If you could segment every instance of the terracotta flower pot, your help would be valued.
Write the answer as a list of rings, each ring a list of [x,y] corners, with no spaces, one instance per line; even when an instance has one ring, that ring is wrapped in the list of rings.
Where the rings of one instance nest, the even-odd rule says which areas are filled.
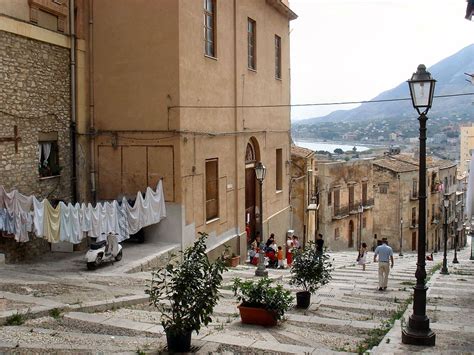
[[[274,312],[267,310],[263,308],[251,307],[242,306],[238,306],[240,314],[242,323],[247,324],[259,325],[266,326],[273,326],[277,325],[277,320]]]
[[[227,266],[231,267],[235,267],[239,265],[240,261],[240,256],[234,256],[236,257],[232,257],[228,259],[227,260]]]

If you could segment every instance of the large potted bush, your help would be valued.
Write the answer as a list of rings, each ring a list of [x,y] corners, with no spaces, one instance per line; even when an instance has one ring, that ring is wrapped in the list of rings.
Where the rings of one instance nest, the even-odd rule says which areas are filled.
[[[183,259],[181,263],[169,261],[164,269],[153,271],[150,285],[146,292],[150,297],[150,302],[162,313],[161,322],[166,334],[169,351],[185,352],[190,351],[192,330],[198,332],[202,325],[208,325],[211,320],[211,316],[220,296],[218,289],[222,281],[222,275],[226,268],[224,261],[220,258],[211,264],[206,253],[206,234],[200,233],[199,238],[183,252]]]
[[[265,276],[257,281],[249,280],[243,281],[238,278],[234,279],[233,288],[234,294],[241,303],[239,309],[242,323],[268,326],[272,326],[276,325],[278,320],[282,318],[284,314],[292,305],[294,298],[289,290],[284,289],[280,283],[272,287],[273,281]]]
[[[308,308],[311,300],[311,294],[313,294],[322,286],[328,283],[332,279],[331,274],[333,267],[328,254],[324,252],[322,253],[318,253],[313,242],[309,242],[302,250],[298,250],[294,252],[291,273],[290,284],[302,289],[296,294],[297,298],[297,308]]]

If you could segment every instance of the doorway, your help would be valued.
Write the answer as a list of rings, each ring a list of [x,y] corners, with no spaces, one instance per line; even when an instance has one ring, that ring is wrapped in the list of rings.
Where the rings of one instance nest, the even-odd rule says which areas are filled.
[[[245,158],[245,215],[244,219],[250,230],[250,236],[247,236],[247,241],[250,242],[255,238],[255,234],[258,228],[257,217],[257,211],[256,207],[257,203],[257,186],[255,172],[255,165],[259,157],[258,144],[255,138],[251,138],[247,144]]]
[[[349,226],[348,243],[348,248],[353,248],[354,246],[354,224],[352,220],[349,222]]]
[[[412,251],[418,250],[417,249],[417,234],[416,232],[412,232]]]

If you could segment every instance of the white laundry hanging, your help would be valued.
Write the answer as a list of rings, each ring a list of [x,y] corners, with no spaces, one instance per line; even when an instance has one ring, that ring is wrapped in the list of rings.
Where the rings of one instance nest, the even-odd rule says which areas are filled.
[[[66,204],[60,201],[60,240],[74,244],[79,244],[81,241],[83,236],[80,224],[79,215],[79,203],[74,206],[70,203]]]
[[[33,217],[34,225],[34,232],[37,237],[43,237],[44,212],[44,200],[40,202],[35,198],[37,197],[33,197],[33,205],[34,219]]]
[[[127,200],[123,197],[123,204],[125,204],[127,208],[127,217],[129,226],[129,230],[130,234],[134,234],[138,232],[142,228],[143,228],[145,224],[145,220],[144,201],[141,192],[137,192],[136,199],[133,207],[129,205]]]

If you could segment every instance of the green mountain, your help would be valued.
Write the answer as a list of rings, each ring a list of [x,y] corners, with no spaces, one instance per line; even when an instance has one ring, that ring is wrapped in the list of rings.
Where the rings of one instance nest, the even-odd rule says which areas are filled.
[[[474,44],[466,47],[455,54],[442,60],[428,69],[436,80],[435,96],[474,92],[474,86],[466,81],[467,77],[464,73],[474,73]],[[316,124],[326,122],[347,122],[381,120],[392,120],[406,118],[416,118],[417,114],[410,101],[395,101],[397,102],[367,103],[353,109],[335,111],[326,116],[302,120],[292,123],[295,126]],[[459,96],[446,98],[435,98],[431,109],[427,115],[431,118],[460,118],[464,120],[474,120],[474,96]],[[392,89],[384,92],[371,100],[406,98],[410,96],[407,83],[404,82]]]

